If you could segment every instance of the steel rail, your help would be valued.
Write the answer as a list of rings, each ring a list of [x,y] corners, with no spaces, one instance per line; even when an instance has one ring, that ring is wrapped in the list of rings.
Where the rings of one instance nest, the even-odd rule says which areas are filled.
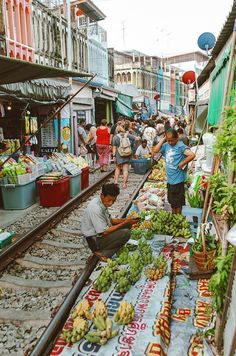
[[[70,311],[74,305],[81,291],[85,285],[88,279],[99,261],[97,257],[93,255],[89,262],[81,274],[80,277],[76,283],[71,289],[65,299],[63,303],[58,310],[57,314],[53,318],[44,332],[41,336],[36,345],[30,356],[45,356],[50,355],[56,341],[59,336],[64,325],[69,315]],[[144,175],[142,181],[138,185],[131,197],[126,207],[121,211],[120,218],[125,217],[127,214],[132,204],[133,200],[137,195],[140,189],[142,188],[150,173],[150,171]]]
[[[49,230],[51,229],[73,210],[78,207],[79,204],[85,200],[91,195],[114,174],[114,169],[104,176],[99,180],[84,190],[76,196],[67,202],[60,208],[50,215],[42,222],[36,226],[31,230],[21,237],[20,237],[10,245],[3,250],[0,254],[0,271],[4,270],[8,264],[12,262],[44,235]]]

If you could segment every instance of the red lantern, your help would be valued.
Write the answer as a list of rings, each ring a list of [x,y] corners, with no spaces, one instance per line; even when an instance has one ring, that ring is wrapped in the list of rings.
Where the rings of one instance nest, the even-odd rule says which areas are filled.
[[[155,100],[158,101],[160,100],[160,94],[158,92],[154,97]]]
[[[195,82],[196,78],[195,72],[193,71],[188,71],[187,73],[186,71],[182,77],[182,79],[183,83],[187,84],[191,84]]]
[[[78,9],[76,11],[76,16],[78,17],[83,15],[83,14],[82,10]]]

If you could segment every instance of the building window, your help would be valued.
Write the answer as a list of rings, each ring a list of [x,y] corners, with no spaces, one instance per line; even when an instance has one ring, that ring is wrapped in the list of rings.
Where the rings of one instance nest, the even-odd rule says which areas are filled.
[[[130,85],[131,83],[131,74],[129,71],[127,74],[127,81]]]
[[[122,73],[122,83],[127,83],[127,81],[126,74],[124,73]]]
[[[118,72],[116,78],[117,84],[120,84],[121,82],[121,74],[119,73]]]

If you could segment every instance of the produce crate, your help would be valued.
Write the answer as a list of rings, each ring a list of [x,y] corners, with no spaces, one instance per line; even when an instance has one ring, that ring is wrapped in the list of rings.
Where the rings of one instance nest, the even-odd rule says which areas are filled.
[[[197,229],[201,222],[202,216],[202,209],[200,208],[193,208],[189,206],[183,206],[182,211],[182,215],[186,217],[190,224],[190,229],[192,233],[197,233]]]
[[[0,233],[0,249],[1,249],[6,246],[10,244],[12,240],[12,236],[15,234],[12,232],[4,232]]]
[[[3,206],[5,210],[22,210],[27,208],[34,204],[36,200],[36,198],[35,181],[27,183],[21,185],[9,184],[2,184],[1,187],[3,202]]]
[[[37,181],[37,185],[39,193],[40,200],[40,204],[41,206],[50,207],[54,207],[61,206],[67,202],[69,200],[70,196],[70,177],[66,177],[64,178],[54,182],[50,181]]]
[[[131,161],[132,166],[134,170],[134,173],[138,174],[143,175],[149,171],[147,170],[150,170],[152,166],[152,161],[153,160],[144,158],[142,159],[136,159]]]
[[[72,198],[74,197],[81,192],[81,173],[76,174],[78,175],[70,176],[70,198]]]
[[[82,190],[86,189],[89,185],[89,167],[84,167],[86,168],[82,168],[81,171],[81,190]]]

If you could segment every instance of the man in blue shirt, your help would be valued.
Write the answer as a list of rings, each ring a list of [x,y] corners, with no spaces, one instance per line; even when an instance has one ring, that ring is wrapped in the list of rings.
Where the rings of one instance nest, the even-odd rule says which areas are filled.
[[[167,178],[168,200],[172,208],[172,213],[181,214],[182,210],[182,206],[185,205],[185,194],[184,183],[186,179],[187,173],[187,164],[192,161],[195,157],[195,155],[183,142],[178,140],[178,135],[177,131],[173,129],[168,129],[166,135],[159,143],[154,149],[154,153],[161,152],[164,157],[165,161]]]

